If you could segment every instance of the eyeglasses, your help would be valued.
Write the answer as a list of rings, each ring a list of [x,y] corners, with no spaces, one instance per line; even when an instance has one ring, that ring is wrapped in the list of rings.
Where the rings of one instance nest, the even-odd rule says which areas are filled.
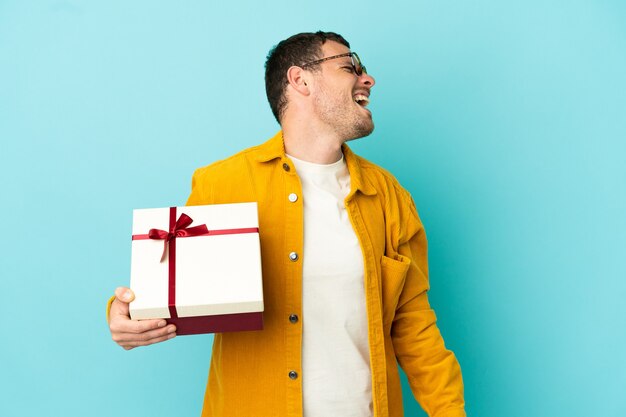
[[[363,74],[367,74],[366,67],[362,65],[358,55],[354,52],[347,53],[336,55],[324,58],[303,64],[301,67],[305,67],[314,65],[319,64],[326,61],[338,58],[346,57],[350,57],[352,62],[352,66],[356,75],[360,76]]]

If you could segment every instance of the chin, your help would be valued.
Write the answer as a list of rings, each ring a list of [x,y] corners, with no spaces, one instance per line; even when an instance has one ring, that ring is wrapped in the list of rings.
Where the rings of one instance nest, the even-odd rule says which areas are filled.
[[[349,141],[359,139],[368,136],[373,132],[374,128],[374,123],[370,119],[368,123],[362,123],[355,125],[352,133],[346,141]]]

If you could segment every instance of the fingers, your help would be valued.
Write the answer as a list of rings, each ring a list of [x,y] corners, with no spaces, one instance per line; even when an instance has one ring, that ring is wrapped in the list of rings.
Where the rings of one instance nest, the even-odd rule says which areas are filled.
[[[115,291],[115,295],[118,300],[123,302],[125,303],[129,303],[134,300],[135,296],[133,291],[129,288],[125,287],[118,287]]]
[[[176,336],[176,325],[168,325],[164,319],[144,320],[131,320],[129,313],[129,303],[136,297],[130,288],[120,287],[115,290],[115,299],[111,305],[109,326],[112,338],[119,345],[128,350],[140,346],[144,346],[168,340]]]
[[[127,333],[139,335],[148,331],[165,327],[167,323],[164,319],[142,320],[133,320],[121,312],[114,311],[115,302],[111,310],[111,319],[109,327],[112,333]]]
[[[128,288],[124,287],[118,287],[115,291],[115,297],[116,297],[111,306],[110,315],[110,319],[115,315],[120,315],[129,316],[129,303],[134,300],[135,296],[132,290]]]
[[[170,335],[154,339],[144,342],[130,342],[127,344],[120,344],[120,346],[124,348],[126,350],[130,350],[136,347],[145,346],[152,344],[163,342],[170,339],[175,337],[177,335],[173,334],[170,334]]]
[[[129,350],[135,347],[151,345],[152,344],[162,342],[174,338],[176,335],[176,327],[173,325],[169,325],[163,328],[159,328],[141,333],[134,333],[112,332],[112,339],[124,349]]]

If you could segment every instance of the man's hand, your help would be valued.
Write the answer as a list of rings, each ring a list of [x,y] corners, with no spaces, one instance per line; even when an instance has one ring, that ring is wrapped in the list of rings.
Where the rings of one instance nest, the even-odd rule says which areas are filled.
[[[129,304],[135,297],[133,292],[128,288],[124,287],[120,287],[115,290],[115,299],[111,306],[109,320],[109,326],[113,340],[122,347],[127,350],[140,346],[144,346],[168,340],[176,336],[176,327],[172,324],[168,326],[164,319],[144,320],[132,320],[129,315]]]

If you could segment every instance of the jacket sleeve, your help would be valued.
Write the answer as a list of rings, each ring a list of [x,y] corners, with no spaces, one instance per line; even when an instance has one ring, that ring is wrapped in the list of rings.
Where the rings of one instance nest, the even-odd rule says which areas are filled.
[[[392,341],[398,362],[406,374],[412,391],[416,399],[431,417],[465,417],[464,404],[463,384],[460,366],[454,354],[445,347],[443,339],[437,326],[435,313],[430,307],[427,295],[428,288],[427,245],[425,233],[412,201],[409,196],[405,219],[397,224],[403,230],[398,232],[397,259],[408,264],[406,278],[398,300],[391,328]]]

